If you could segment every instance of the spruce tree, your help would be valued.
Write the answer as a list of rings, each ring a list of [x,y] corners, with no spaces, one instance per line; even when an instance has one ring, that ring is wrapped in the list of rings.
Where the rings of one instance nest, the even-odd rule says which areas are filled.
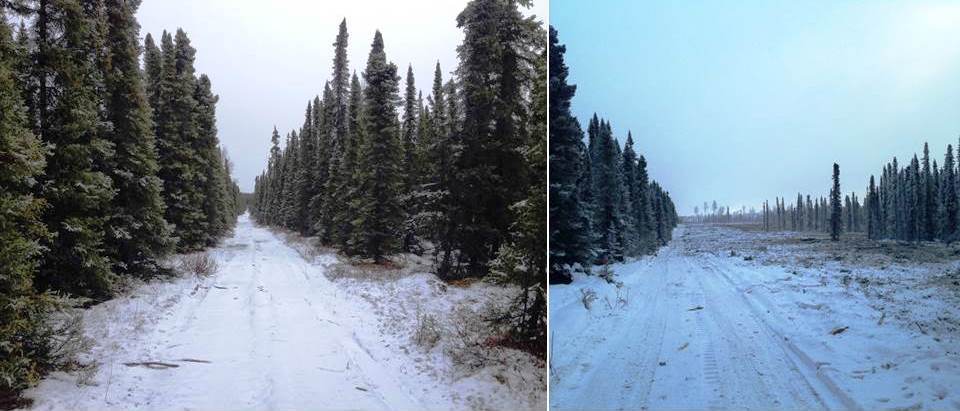
[[[346,204],[352,204],[357,195],[357,188],[359,184],[358,167],[358,151],[363,140],[363,136],[361,124],[363,99],[363,93],[358,76],[354,73],[351,79],[351,88],[348,109],[349,116],[348,120],[349,136],[345,145],[342,162],[343,173],[334,195]],[[355,216],[351,207],[343,207],[341,211],[332,217],[335,233],[333,240],[338,246],[345,248],[349,245],[349,241],[354,228],[352,222]]]
[[[940,175],[941,179],[940,220],[939,226],[941,227],[941,240],[947,243],[951,243],[957,239],[958,218],[958,206],[956,180],[956,169],[952,144],[948,146],[944,161],[943,169]]]
[[[597,246],[602,260],[620,261],[623,257],[623,251],[620,236],[622,232],[621,198],[623,193],[619,162],[618,144],[614,138],[609,123],[601,119],[596,129],[595,156],[591,161],[593,177],[593,195],[595,196],[594,225],[598,237]]]
[[[351,170],[347,169],[343,166],[343,158],[344,148],[349,142],[349,110],[350,76],[347,56],[348,36],[345,18],[339,26],[339,31],[334,43],[335,49],[333,64],[333,77],[331,81],[330,98],[329,102],[325,91],[324,99],[329,111],[327,118],[329,132],[327,146],[329,153],[327,157],[328,175],[325,183],[324,192],[326,196],[321,213],[321,240],[325,243],[330,244],[334,238],[338,236],[333,222],[338,214],[349,212],[343,199],[337,197],[337,186],[350,179]]]
[[[921,202],[922,206],[920,210],[921,214],[921,221],[920,225],[921,231],[920,239],[927,241],[933,241],[936,235],[936,219],[937,201],[936,186],[931,169],[929,147],[927,143],[924,143],[922,162],[922,181]]]
[[[536,22],[524,18],[518,7],[519,2],[496,0],[472,0],[457,17],[458,26],[464,30],[464,41],[459,47],[458,88],[464,111],[459,136],[462,149],[457,158],[455,183],[451,185],[456,245],[459,255],[455,273],[440,273],[447,278],[469,275],[483,275],[487,270],[487,264],[505,238],[511,221],[508,207],[521,198],[526,185],[525,166],[520,148],[526,139],[522,122],[530,116],[524,104],[523,79],[533,75],[529,62],[537,58],[530,46],[538,34]]]
[[[42,252],[41,241],[45,235],[45,228],[40,220],[45,203],[33,193],[37,188],[37,179],[43,174],[45,150],[38,138],[29,130],[26,111],[18,83],[17,61],[25,51],[14,44],[4,11],[0,7],[0,402],[13,398],[22,390],[36,382],[44,370],[42,347],[51,342],[42,336],[41,330],[47,321],[43,301],[34,290],[33,281],[38,269]]]
[[[117,192],[111,205],[110,218],[110,232],[106,239],[106,250],[110,251],[116,273],[145,277],[163,272],[158,261],[173,251],[172,229],[164,219],[165,207],[161,196],[162,182],[157,176],[159,169],[151,114],[139,66],[139,25],[135,19],[138,3],[120,0],[107,0],[108,33],[106,42],[107,58],[102,62],[106,89],[105,103],[107,118],[111,125],[105,137],[114,144],[115,152],[109,168],[111,178]]]
[[[314,163],[311,170],[312,180],[312,195],[308,211],[309,220],[314,233],[320,233],[323,229],[322,212],[326,193],[325,188],[329,170],[328,163],[330,151],[328,141],[329,132],[326,112],[325,108],[329,101],[331,92],[328,83],[325,83],[322,101],[318,95],[314,98],[312,120],[316,147]]]
[[[313,102],[311,99],[306,106],[304,122],[300,132],[300,154],[297,169],[296,184],[297,200],[297,230],[301,235],[308,236],[313,233],[313,224],[310,217],[310,200],[315,195],[312,172],[316,161],[316,131],[313,122]]]
[[[164,183],[163,195],[166,206],[166,220],[175,226],[175,235],[179,238],[178,249],[183,252],[197,250],[208,244],[209,234],[208,218],[204,208],[204,173],[201,167],[203,160],[197,147],[200,139],[200,132],[197,120],[196,81],[193,64],[195,52],[185,32],[178,30],[175,37],[164,31],[161,42],[162,65],[158,107],[154,107],[154,118],[160,169],[158,174]]]
[[[147,97],[150,107],[155,110],[160,106],[160,85],[163,78],[162,72],[163,68],[163,57],[161,49],[157,46],[152,35],[148,33],[146,36],[144,46],[144,71],[143,69]]]
[[[405,217],[401,235],[401,249],[406,252],[412,252],[418,242],[416,237],[417,231],[417,225],[415,220],[417,203],[413,195],[419,179],[417,172],[416,156],[417,150],[417,121],[416,112],[417,108],[415,80],[413,75],[412,66],[408,66],[404,99],[404,108],[403,121],[401,129],[401,150],[402,154],[401,175],[401,185],[400,190]]]
[[[399,145],[399,128],[395,103],[398,97],[399,79],[396,66],[387,61],[382,35],[377,31],[373,42],[366,69],[363,74],[367,86],[364,92],[362,124],[364,137],[358,152],[358,195],[351,205],[356,214],[353,223],[355,228],[347,252],[371,259],[378,263],[384,262],[387,255],[397,251],[397,229],[402,217],[399,201],[399,191],[401,184],[401,153]]]
[[[621,211],[624,227],[623,237],[625,242],[624,246],[626,255],[631,256],[639,255],[644,251],[641,242],[640,226],[638,222],[640,202],[639,186],[637,182],[637,156],[633,148],[634,144],[632,133],[628,130],[628,135],[620,161],[621,167],[621,177],[623,189]]]
[[[830,232],[832,241],[838,241],[839,239],[842,228],[840,195],[839,169],[839,165],[834,162],[833,169],[833,185],[830,194],[830,207],[831,211],[830,216]]]
[[[209,77],[204,74],[197,79],[194,95],[196,106],[195,120],[197,125],[197,139],[193,144],[199,162],[195,165],[200,169],[202,185],[202,206],[206,219],[206,223],[208,230],[206,234],[205,245],[212,246],[230,227],[229,223],[230,217],[226,205],[227,188],[217,134],[216,119],[216,107],[219,97],[213,94],[212,87]]]
[[[412,66],[408,66],[404,100],[404,111],[402,129],[403,173],[403,182],[402,193],[409,193],[413,191],[418,179],[415,161],[416,157],[417,135],[417,119],[416,115],[417,107],[417,99],[415,81]]]
[[[583,133],[578,122],[571,112],[570,106],[577,87],[566,82],[570,71],[564,62],[565,46],[559,44],[557,31],[550,26],[549,104],[550,207],[549,211],[550,231],[550,267],[549,282],[559,284],[570,283],[572,279],[569,267],[579,264],[586,267],[589,263],[590,236],[587,211],[582,199],[578,183],[583,173],[581,165]]]
[[[547,57],[545,49],[537,65],[537,77],[532,94],[530,106],[530,137],[524,147],[525,160],[530,167],[531,177],[526,198],[514,204],[511,209],[515,219],[511,227],[510,241],[502,246],[492,266],[493,274],[508,282],[519,286],[520,292],[513,302],[512,307],[502,314],[500,319],[511,325],[512,337],[519,343],[535,347],[538,352],[546,353],[547,341],[547,304],[546,297],[547,275],[547,246],[545,241],[548,234],[547,225],[547,191],[543,184],[547,179]]]
[[[49,204],[43,219],[52,234],[44,244],[47,250],[36,283],[41,290],[51,289],[103,300],[112,294],[112,262],[105,250],[105,232],[108,226],[109,207],[115,194],[110,179],[104,172],[113,154],[113,143],[103,138],[104,126],[100,121],[99,103],[96,93],[101,82],[95,64],[99,40],[95,38],[94,25],[77,0],[62,0],[54,2],[39,2],[35,10],[35,30],[36,54],[34,58],[33,83],[38,84],[34,111],[37,115],[35,134],[52,147],[45,172],[41,179],[42,194]]]

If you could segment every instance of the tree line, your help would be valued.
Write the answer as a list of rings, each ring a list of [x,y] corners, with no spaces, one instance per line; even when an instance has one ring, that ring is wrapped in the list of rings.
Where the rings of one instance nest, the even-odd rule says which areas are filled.
[[[762,223],[765,230],[818,231],[834,234],[834,208],[837,215],[837,232],[854,232],[863,233],[870,239],[889,239],[905,241],[938,241],[950,243],[960,238],[960,189],[960,174],[952,145],[947,146],[942,167],[930,154],[929,145],[925,142],[921,156],[916,155],[904,166],[894,158],[884,166],[878,181],[875,175],[871,175],[863,201],[854,191],[841,198],[839,194],[813,199],[798,194],[795,202],[788,204],[785,199],[777,197],[773,206],[766,201],[763,205]]]
[[[645,157],[636,153],[632,135],[629,131],[623,148],[613,135],[611,123],[594,115],[588,123],[588,142],[584,143],[583,132],[578,120],[571,113],[570,106],[577,87],[567,83],[569,70],[564,61],[565,46],[559,44],[557,31],[550,27],[549,107],[550,129],[550,283],[568,283],[572,281],[571,271],[592,265],[652,253],[671,239],[673,229],[678,223],[677,212],[668,192],[648,177]]]
[[[195,53],[184,31],[163,35],[160,49],[147,37],[146,69],[141,71],[139,25],[135,17],[140,1],[122,0],[4,0],[0,2],[0,407],[17,399],[18,392],[36,381],[45,373],[58,366],[58,352],[63,343],[47,318],[64,303],[57,295],[81,297],[92,303],[112,298],[122,277],[149,278],[168,272],[163,260],[176,251],[194,251],[213,244],[229,230],[239,212],[239,189],[229,176],[230,163],[219,147],[215,123],[216,96],[212,94],[207,76],[195,77],[193,65]]]
[[[256,178],[252,212],[258,223],[294,230],[305,236],[315,236],[322,245],[335,247],[348,256],[388,265],[391,255],[402,252],[432,255],[437,276],[446,281],[491,275],[523,289],[512,308],[497,320],[511,323],[515,341],[546,352],[546,189],[546,53],[542,24],[520,12],[526,1],[474,0],[456,17],[465,37],[457,52],[459,63],[454,76],[445,80],[439,63],[434,67],[432,88],[425,97],[416,87],[413,67],[408,66],[404,80],[398,74],[398,67],[387,58],[384,36],[376,31],[363,73],[350,72],[347,59],[348,35],[346,20],[341,23],[334,44],[332,75],[319,94],[307,103],[302,127],[283,135],[274,128],[267,168]]]

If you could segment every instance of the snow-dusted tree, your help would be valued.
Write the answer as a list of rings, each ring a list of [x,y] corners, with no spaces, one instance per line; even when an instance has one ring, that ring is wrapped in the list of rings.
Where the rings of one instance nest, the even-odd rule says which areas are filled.
[[[519,8],[530,3],[498,0],[471,0],[457,17],[457,25],[464,30],[464,40],[458,48],[459,66],[457,70],[459,91],[463,106],[462,126],[458,127],[462,150],[456,158],[455,184],[451,184],[453,233],[459,263],[451,267],[454,272],[441,272],[446,279],[470,275],[481,275],[486,272],[488,263],[506,237],[512,220],[508,208],[523,196],[526,185],[526,166],[520,149],[526,138],[526,124],[529,114],[523,100],[534,68],[529,64],[538,58],[532,45],[543,33],[536,21],[524,17]]]
[[[163,195],[166,206],[166,220],[175,225],[175,234],[180,240],[178,247],[181,251],[197,250],[209,243],[209,221],[204,208],[204,175],[201,165],[205,159],[197,148],[200,138],[195,95],[197,84],[193,65],[196,53],[184,31],[178,30],[175,37],[164,31],[161,42],[162,65],[158,106],[154,108],[154,118],[160,169],[159,176],[163,181]]]
[[[940,236],[942,241],[950,243],[957,239],[958,217],[958,194],[956,181],[957,172],[954,158],[953,145],[948,145],[944,160],[943,169],[940,175],[941,179],[940,186]]]
[[[581,159],[584,155],[582,142],[583,134],[578,122],[571,112],[570,106],[577,87],[566,82],[570,71],[564,62],[565,46],[559,44],[557,31],[550,26],[550,65],[549,70],[550,100],[549,117],[550,129],[549,133],[550,201],[549,219],[550,223],[550,283],[568,283],[572,281],[569,268],[578,264],[585,267],[590,264],[590,229],[588,211],[580,192],[579,181],[583,173]]]
[[[23,104],[16,66],[27,50],[19,47],[14,43],[4,10],[0,6],[0,401],[6,402],[16,398],[18,392],[37,381],[46,366],[38,354],[52,341],[40,331],[46,324],[45,305],[35,291],[33,283],[42,254],[41,241],[45,234],[45,228],[40,220],[45,202],[34,195],[38,179],[43,171],[45,150],[40,141],[28,128],[26,110]]]
[[[31,8],[34,21],[34,47],[31,82],[37,86],[30,101],[37,120],[34,133],[53,148],[47,160],[47,166],[39,186],[48,204],[43,219],[52,234],[44,244],[46,249],[36,284],[41,289],[52,289],[98,299],[108,298],[112,293],[112,261],[104,250],[109,208],[116,191],[105,171],[113,154],[113,144],[104,138],[104,125],[99,117],[101,104],[96,93],[102,82],[95,60],[99,54],[100,40],[95,37],[94,24],[78,0],[56,1],[39,1]]]
[[[196,111],[195,117],[197,124],[198,139],[193,144],[200,160],[199,166],[203,190],[203,208],[208,229],[206,241],[207,246],[215,245],[216,241],[226,233],[230,226],[231,213],[227,205],[227,189],[217,133],[216,120],[216,107],[219,97],[213,94],[212,87],[209,77],[205,74],[200,76],[196,82],[196,88],[194,96]]]
[[[840,184],[839,180],[840,176],[839,164],[834,163],[833,168],[833,185],[830,194],[830,233],[832,241],[838,241],[842,230],[840,190]]]
[[[347,248],[348,253],[370,258],[379,263],[384,261],[386,256],[397,251],[397,228],[402,219],[399,201],[399,192],[401,184],[401,150],[399,144],[399,127],[396,109],[399,79],[396,65],[387,61],[382,34],[378,30],[375,35],[364,76],[365,83],[362,124],[364,138],[358,152],[358,195],[350,206],[355,211],[354,230]]]
[[[336,191],[337,186],[352,178],[352,170],[346,168],[343,163],[344,149],[349,143],[349,110],[350,76],[347,53],[348,41],[349,37],[345,18],[340,24],[338,34],[333,44],[335,48],[332,70],[333,74],[330,84],[330,92],[329,97],[325,89],[324,102],[327,106],[326,111],[328,135],[325,150],[328,150],[327,160],[328,174],[323,191],[324,199],[317,228],[322,241],[327,244],[331,244],[334,238],[338,236],[334,222],[339,214],[350,212],[344,199],[336,197],[343,192]]]
[[[158,261],[173,251],[172,227],[164,220],[165,206],[161,196],[162,182],[157,176],[159,169],[151,113],[139,64],[139,26],[135,17],[139,3],[119,0],[107,0],[105,6],[108,31],[106,37],[106,57],[100,64],[104,77],[104,99],[106,120],[110,123],[104,138],[113,143],[115,151],[108,168],[116,193],[111,204],[109,227],[105,248],[113,261],[113,270],[118,274],[146,277],[163,272]],[[160,56],[151,54],[150,59],[154,60]],[[160,52],[153,45],[152,52]]]

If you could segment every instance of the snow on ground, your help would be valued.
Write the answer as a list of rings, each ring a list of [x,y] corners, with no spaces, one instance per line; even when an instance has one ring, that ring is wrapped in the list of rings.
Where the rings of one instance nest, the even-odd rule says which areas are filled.
[[[856,238],[836,244],[820,236],[763,233],[718,226],[688,226],[677,229],[674,242],[656,256],[611,266],[620,287],[595,276],[578,276],[571,285],[551,286],[551,406],[555,409],[704,409],[708,408],[787,409],[960,409],[960,330],[960,265],[955,248],[933,244],[913,245],[890,242],[876,243]],[[596,296],[587,310],[584,301],[592,291]]]
[[[395,283],[380,281],[376,287],[366,288],[361,283],[327,278],[338,259],[332,253],[309,253],[309,259],[270,230],[255,226],[247,216],[241,217],[234,236],[212,251],[220,269],[210,277],[183,276],[169,282],[153,282],[136,287],[127,295],[89,309],[84,314],[84,329],[94,346],[80,358],[98,365],[89,373],[55,373],[24,395],[34,400],[33,410],[225,409],[424,409],[545,408],[545,372],[527,355],[509,351],[501,356],[503,364],[489,364],[466,375],[454,376],[453,367],[441,350],[419,352],[407,333],[416,320],[406,317],[416,296],[439,317],[448,318],[455,305],[483,300],[484,285],[430,294],[431,287],[441,287],[431,276],[412,276]],[[368,293],[377,304],[372,304],[359,293]]]

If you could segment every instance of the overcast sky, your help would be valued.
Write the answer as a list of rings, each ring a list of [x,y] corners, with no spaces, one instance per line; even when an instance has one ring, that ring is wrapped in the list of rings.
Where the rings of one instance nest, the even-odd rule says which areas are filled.
[[[467,0],[410,0],[400,1],[366,0],[323,1],[311,0],[279,0],[268,2],[257,0],[145,0],[138,13],[142,36],[152,32],[156,38],[164,29],[173,31],[181,26],[188,34],[197,52],[196,70],[210,76],[214,90],[220,97],[217,113],[220,141],[228,150],[235,165],[234,175],[243,191],[252,191],[254,179],[265,167],[272,129],[275,124],[283,135],[302,125],[307,101],[322,92],[324,82],[330,78],[334,42],[340,21],[346,17],[349,36],[350,69],[360,75],[366,63],[375,30],[382,31],[388,59],[397,64],[404,76],[408,64],[412,64],[418,88],[428,90],[432,85],[434,66],[439,59],[446,80],[456,65],[456,47],[462,41],[462,31],[456,27],[456,17],[466,4]],[[547,12],[546,0],[537,0],[529,13],[545,19]]]
[[[568,49],[566,61],[579,88],[572,107],[583,124],[594,111],[609,119],[622,142],[630,128],[642,154],[647,156],[652,175],[671,192],[682,214],[692,213],[694,206],[710,199],[731,206],[755,206],[779,194],[795,199],[797,191],[827,195],[833,161],[840,163],[842,190],[864,192],[870,176],[894,156],[906,161],[929,140],[933,156],[941,163],[947,144],[957,145],[960,121],[960,2],[912,1],[651,1],[609,0],[605,1],[551,0],[550,19]]]

